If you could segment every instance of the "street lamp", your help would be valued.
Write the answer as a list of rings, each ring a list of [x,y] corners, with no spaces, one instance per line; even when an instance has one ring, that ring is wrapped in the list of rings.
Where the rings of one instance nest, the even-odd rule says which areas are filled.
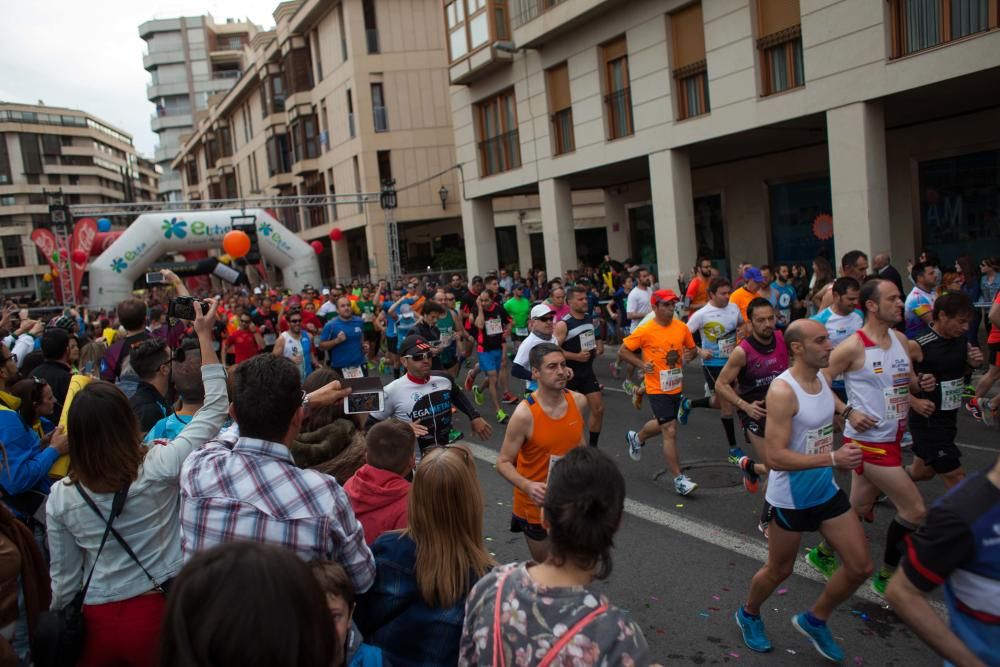
[[[440,189],[438,194],[442,204],[442,209],[445,210],[447,202],[449,191],[446,186],[442,185]]]

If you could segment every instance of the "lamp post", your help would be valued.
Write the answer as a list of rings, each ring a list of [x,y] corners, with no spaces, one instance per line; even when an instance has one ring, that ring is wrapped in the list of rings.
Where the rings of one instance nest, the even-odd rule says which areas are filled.
[[[446,210],[447,201],[449,192],[448,188],[446,186],[442,185],[438,192],[441,202],[442,206],[442,210]]]

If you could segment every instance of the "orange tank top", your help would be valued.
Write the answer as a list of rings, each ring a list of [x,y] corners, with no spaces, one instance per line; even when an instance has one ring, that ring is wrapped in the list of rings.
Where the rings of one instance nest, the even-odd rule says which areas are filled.
[[[518,473],[530,480],[537,482],[546,482],[552,465],[572,449],[576,447],[582,442],[584,421],[571,392],[565,391],[564,395],[567,403],[566,413],[559,419],[550,418],[535,399],[534,392],[527,400],[533,419],[532,433],[520,449],[515,466]],[[535,524],[541,524],[541,509],[520,489],[514,488],[513,513],[517,516]]]

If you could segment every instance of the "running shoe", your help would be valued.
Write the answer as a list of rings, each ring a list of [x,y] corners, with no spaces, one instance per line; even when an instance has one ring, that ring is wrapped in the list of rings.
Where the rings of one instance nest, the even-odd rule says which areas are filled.
[[[729,448],[728,463],[735,465],[739,465],[740,459],[744,457],[744,451],[739,446]]]
[[[758,522],[758,530],[762,533],[765,538],[765,540],[769,540],[769,523],[762,522]]]
[[[742,472],[743,484],[748,493],[757,493],[759,486],[759,476],[754,469],[754,462],[749,456],[744,456],[739,459],[738,464]]]
[[[979,403],[977,398],[973,397],[966,404],[966,409],[973,418],[978,421],[983,421],[983,414],[980,408]]]
[[[792,625],[802,634],[808,638],[819,653],[825,658],[833,662],[842,662],[845,656],[844,652],[834,639],[826,623],[816,626],[812,625],[808,619],[805,611],[792,618]]]
[[[516,404],[521,400],[508,391],[504,393],[503,398],[503,402],[506,404]]]
[[[870,588],[873,592],[881,598],[885,599],[886,588],[891,577],[884,576],[881,572],[876,572],[872,578]]]
[[[691,404],[690,400],[682,396],[681,398],[677,416],[678,422],[682,425],[686,425],[688,421],[691,410]]]
[[[635,390],[636,386],[631,380],[625,379],[622,384],[622,389],[626,394],[631,395]]]
[[[838,567],[835,555],[828,556],[822,553],[817,546],[810,550],[805,557],[806,562],[824,577],[829,580]]]
[[[631,401],[633,406],[636,410],[640,410],[643,400],[645,393],[637,390],[633,391],[631,395]]]
[[[485,398],[481,388],[477,385],[473,384],[471,388],[476,405],[483,405],[485,401]]]
[[[913,440],[912,436],[908,430],[903,435],[899,446],[903,449],[912,448],[913,444]]]
[[[501,409],[496,412],[496,419],[498,424],[503,424],[507,422],[509,417],[505,411]]]
[[[988,426],[992,426],[996,417],[992,400],[986,399],[980,405],[981,415],[982,415],[981,419],[984,424]]]
[[[466,391],[473,391],[475,376],[471,371],[467,375],[465,380],[464,387]]]
[[[965,398],[974,398],[976,389],[974,385],[968,384],[963,388],[963,392],[962,397]]]
[[[454,429],[450,429],[448,437],[448,443],[451,444],[456,442],[460,440],[464,437],[463,433]]]
[[[757,652],[768,652],[772,650],[772,645],[765,632],[763,622],[760,616],[754,618],[747,615],[741,606],[735,613],[734,617],[741,631],[745,645],[751,650]]]
[[[630,458],[634,461],[641,461],[641,450],[643,443],[639,440],[637,431],[628,431],[626,435],[626,441]]]
[[[610,364],[610,368],[611,374],[614,379],[618,379],[620,376],[620,369],[618,361],[612,361]]]
[[[687,496],[694,492],[698,488],[698,484],[694,482],[685,475],[681,474],[674,479],[674,487],[677,494],[681,496]]]

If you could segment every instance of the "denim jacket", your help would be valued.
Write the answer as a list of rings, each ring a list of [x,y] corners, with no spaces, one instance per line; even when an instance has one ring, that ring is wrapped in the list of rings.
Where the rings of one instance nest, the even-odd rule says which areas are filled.
[[[416,546],[412,539],[397,532],[389,532],[382,535],[371,547],[376,561],[376,575],[374,584],[358,601],[354,619],[368,644],[380,647],[388,661],[395,666],[425,666],[456,665],[458,658],[458,652],[464,620],[464,610],[467,593],[449,608],[436,608],[428,606],[420,595],[414,572]],[[470,589],[475,582],[470,576]]]
[[[123,512],[115,520],[113,525],[129,545],[148,572],[160,584],[176,576],[183,564],[180,542],[179,502],[180,492],[178,480],[182,464],[189,454],[217,434],[227,415],[228,401],[224,367],[216,364],[201,367],[206,395],[203,406],[179,436],[165,445],[151,445],[130,488]],[[85,502],[74,484],[65,480],[53,484],[47,506],[48,543],[51,552],[52,610],[62,609],[80,589],[93,564],[106,525]],[[113,537],[109,537],[98,562],[85,602],[92,605],[129,599],[153,589],[153,584]],[[114,493],[97,493],[84,488],[107,519]]]

